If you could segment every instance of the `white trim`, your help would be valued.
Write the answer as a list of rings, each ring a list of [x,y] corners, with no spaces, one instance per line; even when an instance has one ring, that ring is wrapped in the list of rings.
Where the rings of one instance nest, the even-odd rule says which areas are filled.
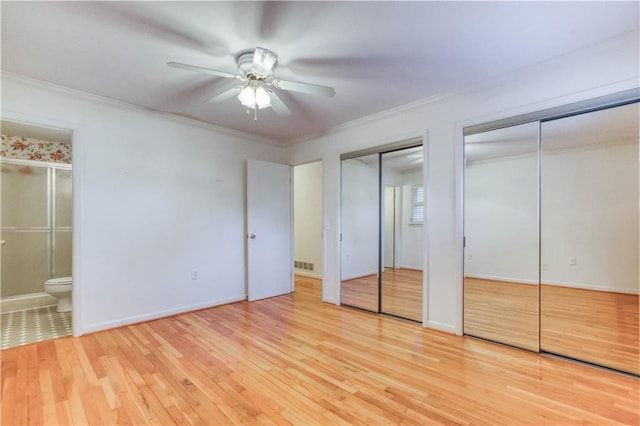
[[[420,266],[412,265],[401,265],[397,268],[393,268],[396,269],[404,269],[418,271],[424,271],[424,268]]]
[[[185,313],[191,312],[197,310],[243,301],[247,299],[246,295],[214,300],[167,310],[153,312],[145,314],[133,316],[115,320],[98,323],[86,326],[82,331],[84,333],[90,333],[134,324]]]
[[[430,205],[428,198],[430,194],[429,179],[430,159],[429,146],[430,148],[429,137],[429,129],[425,129],[422,136],[423,142],[423,162],[422,166],[423,202],[425,206],[424,213],[424,222],[422,227],[423,249],[423,263],[422,267],[423,273],[423,295],[422,299],[423,321],[422,323],[423,327],[427,327],[429,322],[429,303],[430,299],[429,288],[429,281],[430,235],[430,228],[432,223],[429,219]]]
[[[319,132],[312,135],[306,136],[292,140],[289,144],[293,145],[306,142],[343,131],[351,130],[366,126],[379,121],[408,113],[416,112],[428,105],[445,101],[467,93],[469,89],[463,89],[440,93],[429,97],[393,108],[379,112],[338,125],[324,132]],[[401,139],[394,138],[396,141]]]
[[[543,285],[555,286],[572,288],[605,292],[618,293],[634,295],[640,294],[640,289],[627,289],[604,286],[600,285],[582,284],[564,282],[556,281],[545,281],[540,283]]]
[[[58,169],[72,170],[73,168],[72,164],[64,163],[50,162],[34,160],[20,159],[13,158],[7,157],[0,157],[0,163],[23,165],[35,167],[57,168]]]
[[[378,271],[376,270],[372,271],[374,272],[366,273],[362,273],[353,275],[346,277],[341,277],[341,281],[346,281],[361,278],[373,275],[378,276]]]
[[[435,321],[428,320],[426,323],[426,327],[438,330],[452,334],[461,335],[463,334],[457,332],[455,326],[453,325]]]
[[[536,285],[540,284],[538,280],[534,280],[517,278],[498,276],[487,275],[481,274],[464,274],[464,278],[470,278],[486,280],[505,282],[515,283],[519,284]]]
[[[294,268],[294,275],[298,275],[306,277],[318,279],[322,279],[322,275],[321,274],[311,273],[307,271],[296,268]]]

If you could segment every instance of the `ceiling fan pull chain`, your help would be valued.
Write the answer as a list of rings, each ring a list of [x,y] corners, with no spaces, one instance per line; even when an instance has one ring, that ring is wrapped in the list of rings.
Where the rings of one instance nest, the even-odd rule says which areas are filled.
[[[254,122],[257,122],[257,112],[258,108],[256,105],[256,108],[254,110]]]

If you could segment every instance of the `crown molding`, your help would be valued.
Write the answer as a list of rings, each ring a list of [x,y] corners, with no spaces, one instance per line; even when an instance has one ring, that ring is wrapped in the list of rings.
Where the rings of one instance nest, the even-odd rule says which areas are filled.
[[[11,80],[28,85],[70,96],[94,102],[114,108],[144,113],[170,120],[180,123],[199,127],[227,135],[244,139],[254,142],[264,144],[271,146],[282,147],[286,146],[282,142],[271,139],[258,136],[248,133],[212,124],[193,118],[181,115],[175,113],[171,113],[99,95],[75,89],[49,82],[2,70],[0,73],[0,81]]]
[[[312,141],[321,137],[365,126],[373,122],[395,117],[408,113],[417,111],[425,106],[449,100],[457,97],[473,90],[474,87],[447,91],[425,98],[386,110],[382,111],[344,123],[338,125],[324,132],[319,133],[290,141],[290,145]]]

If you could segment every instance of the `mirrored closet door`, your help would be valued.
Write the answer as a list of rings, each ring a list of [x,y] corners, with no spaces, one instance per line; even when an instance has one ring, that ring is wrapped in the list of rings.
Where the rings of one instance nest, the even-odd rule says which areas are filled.
[[[550,353],[634,374],[640,375],[639,305],[640,281],[640,113],[639,92],[616,94],[618,100],[598,99],[535,113],[539,121],[507,127],[504,122],[525,121],[521,117],[465,129],[465,171],[464,334],[535,351]]]
[[[380,219],[379,206],[379,154],[371,154],[359,157],[342,160],[341,205],[341,303],[347,305],[375,312],[379,312],[379,223]]]
[[[639,266],[639,130],[640,103],[626,105],[544,122],[541,128],[542,153],[541,162],[541,350],[633,373],[639,374],[638,295],[640,283]]]
[[[539,122],[534,122],[465,136],[465,218],[464,222],[465,242],[464,273],[464,333],[470,335],[535,351],[539,349],[538,244],[538,146]]]
[[[425,208],[423,181],[422,144],[415,146],[392,148],[370,154],[344,158],[342,162],[341,223],[341,304],[421,322],[423,307],[423,252]]]
[[[422,146],[382,153],[381,155],[383,220],[382,242],[381,299],[380,311],[384,313],[404,318],[422,322],[423,296],[423,254],[424,196],[422,162]]]

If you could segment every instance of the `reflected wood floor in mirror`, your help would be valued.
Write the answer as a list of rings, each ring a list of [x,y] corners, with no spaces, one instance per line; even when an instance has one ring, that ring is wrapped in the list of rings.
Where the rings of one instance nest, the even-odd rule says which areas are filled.
[[[538,310],[539,294],[537,285],[480,279],[464,277],[464,333],[474,336],[538,352],[539,346],[539,314]]]
[[[382,286],[381,311],[384,313],[421,322],[423,317],[423,271],[406,269],[385,269],[383,273]]]
[[[378,312],[378,290],[378,280],[377,273],[365,276],[343,281],[342,280],[340,292],[341,304],[360,308],[375,312]]]
[[[321,302],[319,282],[308,281],[297,285],[294,293],[253,302],[240,302],[85,335],[79,338],[67,337],[1,351],[2,388],[1,424],[126,424],[147,425],[170,424],[423,424],[621,424],[638,425],[640,392],[637,379],[478,340],[426,329],[417,324]]]
[[[383,273],[382,294],[382,312],[393,315],[422,322],[423,301],[423,271],[400,268],[396,269],[386,268]],[[378,312],[378,282],[377,275],[373,274],[363,277],[342,281],[341,294],[341,304]]]
[[[547,285],[541,285],[541,349],[546,351],[640,375],[639,304],[638,295],[616,293]]]

